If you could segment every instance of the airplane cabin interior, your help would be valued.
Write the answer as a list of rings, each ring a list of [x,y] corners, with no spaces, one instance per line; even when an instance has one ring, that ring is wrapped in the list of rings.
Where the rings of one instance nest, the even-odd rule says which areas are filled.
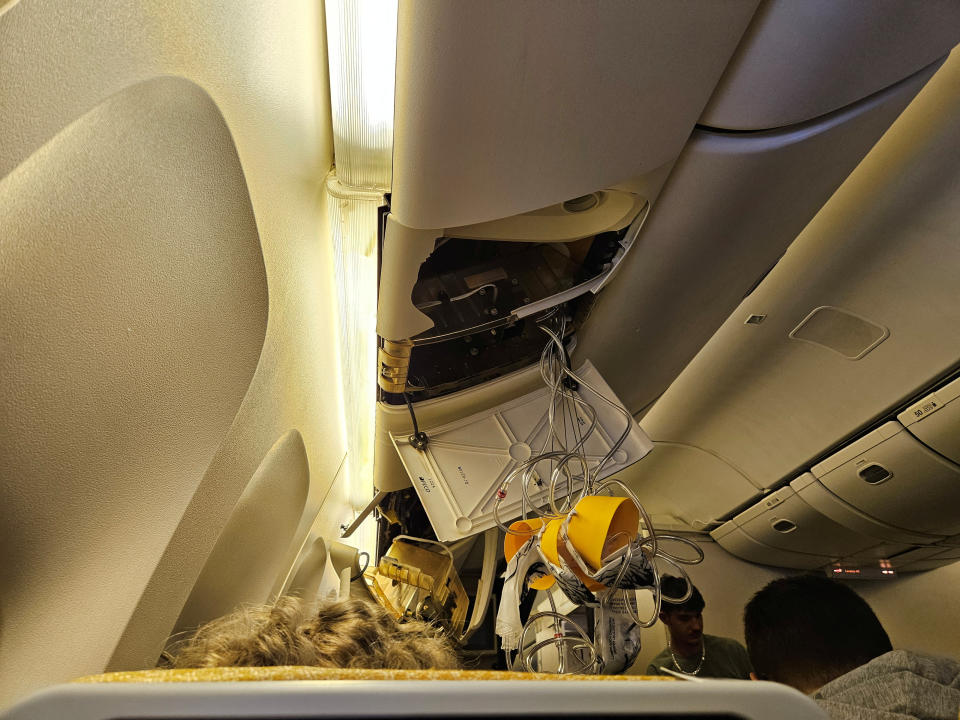
[[[688,576],[703,593],[705,631],[744,642],[743,605],[771,580],[808,574],[834,578],[869,602],[896,647],[960,660],[960,49],[960,5],[953,0],[683,0],[491,0],[0,0],[0,718],[60,718],[620,716],[714,718],[827,718],[810,698],[780,683],[678,678],[648,680],[646,668],[668,644],[661,577]],[[242,673],[167,683],[169,661],[196,628],[239,607],[273,603],[286,594],[314,603],[361,597],[400,619],[433,622],[456,647],[468,677],[423,671],[401,683],[383,675]]]

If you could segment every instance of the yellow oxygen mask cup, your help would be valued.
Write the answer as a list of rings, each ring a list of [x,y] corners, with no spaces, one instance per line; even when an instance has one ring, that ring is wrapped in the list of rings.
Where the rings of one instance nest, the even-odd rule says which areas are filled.
[[[628,544],[637,536],[640,513],[629,498],[600,495],[587,495],[575,505],[566,530],[567,540],[592,573],[596,573],[603,565],[603,559]],[[560,531],[567,518],[558,517],[548,520],[540,538],[540,548],[548,560],[559,567],[562,560],[591,592],[598,592],[607,588],[586,574],[560,538]],[[522,523],[530,527],[531,535],[543,526],[544,520],[540,518],[515,522],[511,529]],[[534,588],[543,589],[552,585],[552,578],[542,578],[539,583],[550,580],[549,584],[539,586],[531,584]],[[526,541],[527,537],[507,535],[516,539],[518,549]]]

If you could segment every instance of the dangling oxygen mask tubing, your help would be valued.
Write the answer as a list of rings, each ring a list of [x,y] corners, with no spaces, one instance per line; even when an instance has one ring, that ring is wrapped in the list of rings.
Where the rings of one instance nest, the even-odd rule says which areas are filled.
[[[532,539],[545,566],[560,589],[572,603],[595,608],[597,642],[604,640],[603,647],[594,647],[589,660],[595,664],[594,672],[617,672],[631,664],[639,651],[639,630],[656,622],[661,603],[660,576],[655,560],[660,559],[675,567],[682,576],[687,577],[683,565],[701,562],[702,550],[688,539],[663,535],[659,539],[677,542],[693,549],[693,557],[682,557],[667,553],[662,544],[657,548],[657,537],[644,510],[634,497],[594,495],[583,499],[564,518],[554,518],[543,525]],[[530,629],[545,616],[537,613],[523,626],[520,647],[523,668],[529,668],[536,655],[552,645],[561,655],[564,647],[573,655],[582,659],[583,629],[567,622],[564,642],[557,637],[526,647],[525,642]],[[648,618],[640,618],[634,593],[648,589],[653,595],[655,612]],[[598,486],[599,493],[623,486],[619,481],[609,481]],[[604,631],[610,625],[618,628],[616,633]],[[668,601],[683,602],[687,597],[672,598]],[[578,667],[574,672],[586,672],[586,667]],[[541,578],[536,586],[542,588],[545,583]],[[692,586],[688,581],[687,598]]]
[[[558,672],[616,672],[630,665],[639,651],[639,629],[655,624],[663,600],[680,604],[691,596],[692,584],[683,566],[702,562],[704,555],[699,546],[686,538],[655,533],[651,519],[629,486],[614,477],[601,481],[599,477],[629,437],[634,421],[625,408],[612,401],[571,370],[562,340],[567,322],[561,313],[555,329],[539,325],[549,338],[540,358],[540,374],[550,391],[545,438],[539,451],[513,469],[499,486],[493,508],[494,521],[505,533],[504,550],[508,563],[497,626],[505,651],[519,653],[514,664],[525,670],[546,666],[545,650],[555,648]],[[616,410],[625,420],[624,430],[602,458],[591,460],[585,447],[599,425],[597,409],[582,395],[583,389]],[[580,624],[557,611],[552,592],[555,584],[572,604],[594,608],[594,641]],[[520,625],[519,602],[524,587],[546,591],[552,610],[535,613],[526,623]],[[682,598],[662,597],[657,561],[667,562],[687,581],[687,591]],[[518,480],[523,498],[521,519],[508,525],[500,518],[501,503]],[[529,633],[546,618],[554,620],[554,635],[527,645]],[[639,617],[636,593],[642,590],[652,593],[654,612],[650,618]],[[693,555],[668,553],[663,543],[678,543],[693,551]],[[543,463],[551,468],[548,476],[536,470]]]
[[[511,664],[514,669],[519,660],[520,669],[526,672],[537,672],[539,668],[534,666],[534,662],[541,652],[552,646],[557,649],[558,674],[592,674],[598,670],[601,660],[597,653],[597,649],[584,628],[574,620],[558,612],[552,593],[548,592],[547,596],[551,605],[551,611],[542,611],[531,616],[521,632],[520,645],[516,660]],[[555,624],[553,637],[536,642],[529,646],[526,645],[526,634],[541,620],[551,618]],[[581,661],[578,667],[566,668],[566,656],[564,649]],[[574,635],[563,631],[564,626],[572,628]],[[588,659],[581,659],[580,655],[584,650],[588,653]]]

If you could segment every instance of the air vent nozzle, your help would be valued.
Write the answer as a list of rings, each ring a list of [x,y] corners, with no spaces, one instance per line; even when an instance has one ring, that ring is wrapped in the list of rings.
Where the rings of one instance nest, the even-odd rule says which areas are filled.
[[[871,464],[857,471],[858,476],[867,483],[874,485],[884,482],[892,477],[892,473],[881,465],[877,464]]]
[[[776,519],[771,524],[772,528],[778,532],[786,534],[797,529],[797,525],[791,521],[786,519]]]

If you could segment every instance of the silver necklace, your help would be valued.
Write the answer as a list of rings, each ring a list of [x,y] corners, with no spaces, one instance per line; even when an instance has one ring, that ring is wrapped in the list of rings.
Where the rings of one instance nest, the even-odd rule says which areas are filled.
[[[671,657],[674,665],[679,672],[686,675],[698,675],[702,668],[705,658],[705,644],[701,639],[701,656],[698,664],[696,668],[690,671],[683,669],[674,653],[671,644],[670,649]]]

